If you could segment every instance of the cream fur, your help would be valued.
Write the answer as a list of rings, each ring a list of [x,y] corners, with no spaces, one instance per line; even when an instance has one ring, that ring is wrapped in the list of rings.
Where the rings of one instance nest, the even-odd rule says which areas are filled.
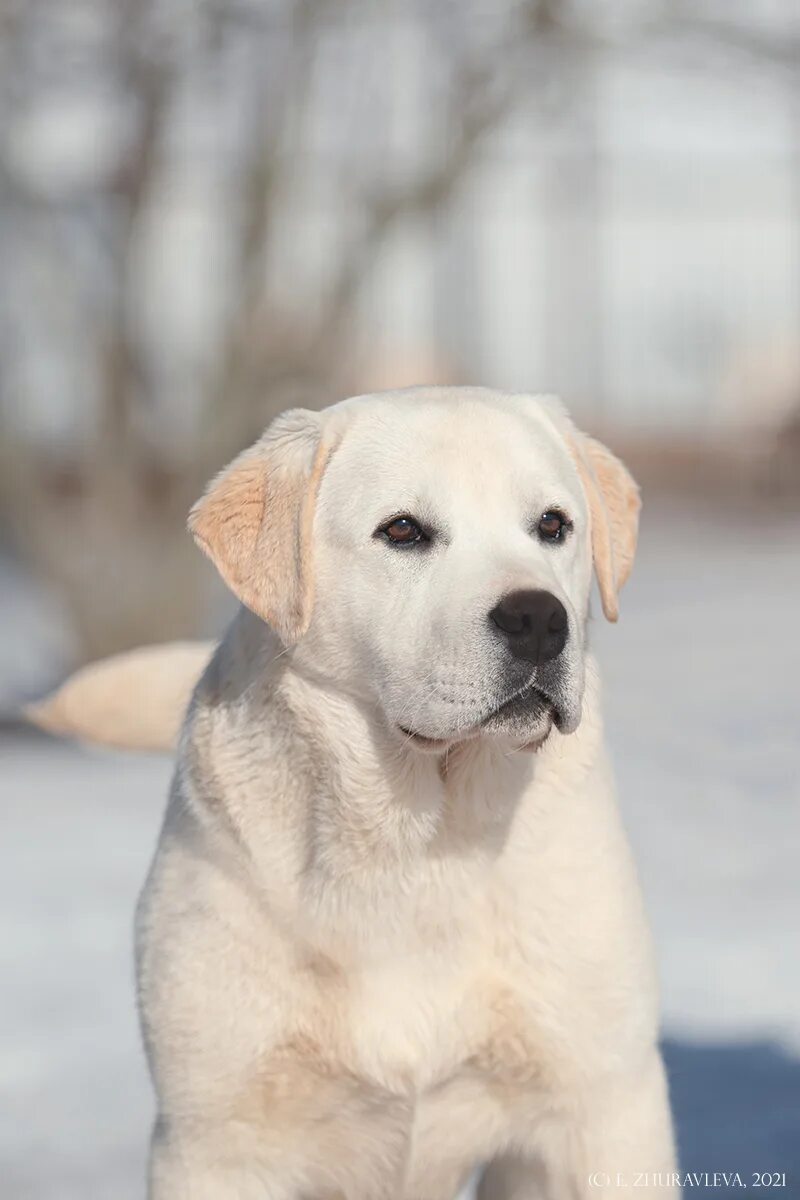
[[[235,596],[270,624],[285,641],[296,641],[308,628],[313,600],[313,577],[308,567],[316,494],[329,450],[321,440],[319,415],[301,410],[292,410],[281,415],[255,445],[242,453],[212,484],[190,513],[189,527],[200,548],[210,557]]]
[[[73,676],[57,691],[42,702],[28,707],[24,715],[34,724],[54,734],[123,749],[160,751],[174,749],[192,692],[210,659],[214,648],[212,641],[170,643],[143,647],[87,666]]]
[[[589,503],[591,518],[591,537],[595,570],[604,614],[608,620],[615,622],[619,614],[619,592],[631,573],[635,555],[641,504],[638,487],[625,466],[604,445],[584,434],[568,438]]]
[[[674,1163],[669,1109],[657,1043],[656,987],[649,936],[604,750],[597,673],[585,643],[591,564],[591,512],[570,447],[579,438],[556,402],[466,389],[433,389],[352,400],[324,414],[320,436],[337,429],[318,489],[313,532],[298,574],[313,573],[315,597],[306,633],[282,639],[244,608],[204,672],[186,720],[165,825],[137,917],[140,1012],[158,1097],[150,1186],[152,1200],[450,1200],[473,1168],[487,1161],[482,1200],[667,1194]],[[548,587],[568,608],[570,639],[557,685],[563,733],[536,709],[514,725],[484,724],[503,697],[501,652],[485,621],[491,599],[514,587]],[[385,518],[411,510],[440,531],[426,550],[394,550],[372,532]],[[540,546],[527,523],[553,503],[569,512],[575,528],[563,546]],[[610,539],[632,555],[631,513],[606,494]],[[286,484],[300,510],[309,489],[311,455]],[[270,604],[280,603],[272,562],[255,557],[247,571],[273,580]],[[592,476],[601,490],[620,477],[603,458]],[[663,1186],[635,1187],[637,1172],[665,1175]],[[248,534],[248,548],[262,539],[261,525]],[[293,567],[288,607],[296,613]],[[400,725],[436,743],[401,734]],[[616,567],[614,591],[627,572]]]

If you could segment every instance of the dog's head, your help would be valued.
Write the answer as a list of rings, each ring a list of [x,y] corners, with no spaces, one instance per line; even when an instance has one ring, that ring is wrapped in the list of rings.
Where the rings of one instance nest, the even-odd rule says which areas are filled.
[[[284,414],[212,484],[189,518],[192,532],[240,600],[273,627],[301,669],[379,707],[389,726],[421,748],[436,748],[477,736],[505,736],[518,745],[536,745],[555,726],[570,733],[580,722],[588,606],[593,560],[605,615],[616,620],[618,592],[630,572],[635,548],[639,508],[638,489],[624,466],[601,444],[577,432],[556,399],[458,388],[426,388],[351,399],[318,414],[298,409]]]

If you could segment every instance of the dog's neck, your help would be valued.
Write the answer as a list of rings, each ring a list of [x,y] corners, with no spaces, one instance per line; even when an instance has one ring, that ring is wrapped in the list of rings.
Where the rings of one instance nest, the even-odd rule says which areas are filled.
[[[322,897],[345,887],[371,894],[389,877],[401,873],[409,889],[436,863],[452,862],[482,871],[504,851],[521,805],[529,813],[539,804],[567,803],[571,777],[577,784],[596,758],[602,736],[597,718],[595,671],[591,669],[582,728],[566,737],[554,731],[537,752],[515,751],[496,739],[479,738],[456,745],[441,755],[424,753],[389,729],[378,708],[304,672],[261,623],[246,613],[235,622],[200,685],[187,734],[187,762],[196,779],[234,780],[215,801],[256,865],[263,863],[265,872],[286,871],[281,885],[288,903],[324,905]],[[557,797],[548,782],[558,777]],[[280,847],[281,864],[274,864],[276,847]]]

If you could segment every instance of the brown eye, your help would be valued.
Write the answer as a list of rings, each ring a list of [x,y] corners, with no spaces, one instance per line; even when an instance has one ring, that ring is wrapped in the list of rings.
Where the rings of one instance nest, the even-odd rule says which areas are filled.
[[[391,543],[395,545],[409,545],[429,540],[420,527],[411,517],[402,516],[394,518],[388,525],[384,526],[378,531]]]
[[[537,527],[537,531],[541,539],[548,542],[556,542],[562,540],[566,532],[571,526],[564,514],[557,510],[548,510],[541,515]]]

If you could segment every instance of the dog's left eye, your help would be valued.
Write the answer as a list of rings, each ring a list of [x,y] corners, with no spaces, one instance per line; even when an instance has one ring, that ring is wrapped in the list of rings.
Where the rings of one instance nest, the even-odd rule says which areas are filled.
[[[556,509],[544,511],[537,524],[537,532],[541,540],[548,542],[557,542],[563,539],[567,531],[571,528],[571,524],[563,513]]]
[[[399,516],[393,518],[389,523],[379,528],[377,533],[383,535],[385,539],[394,545],[403,546],[429,541],[428,537],[416,521],[411,516]]]

